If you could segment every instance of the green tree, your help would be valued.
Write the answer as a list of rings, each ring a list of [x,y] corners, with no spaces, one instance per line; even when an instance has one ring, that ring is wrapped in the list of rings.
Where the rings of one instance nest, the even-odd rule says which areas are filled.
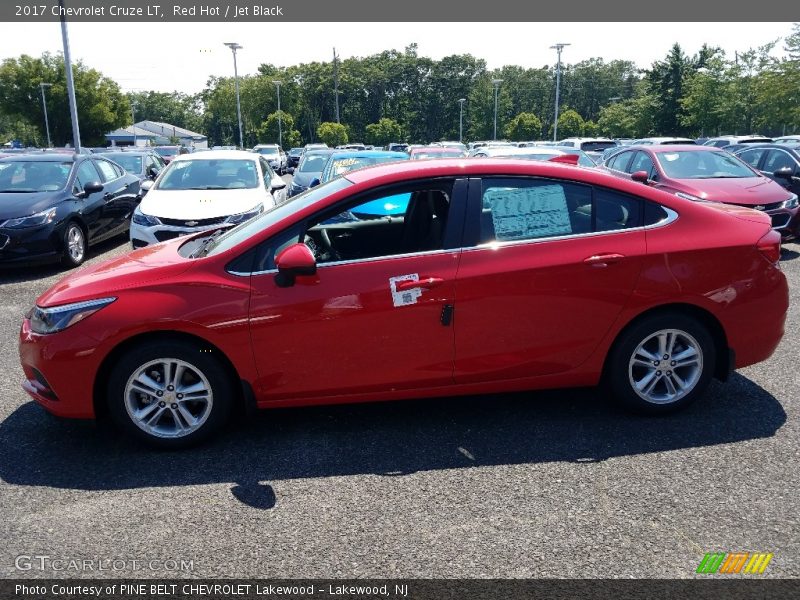
[[[284,147],[290,147],[299,146],[302,141],[300,133],[294,127],[294,117],[282,110],[270,114],[257,130],[256,135],[258,143],[277,143],[279,138],[279,126],[278,117],[281,116],[281,134]]]
[[[72,142],[72,129],[66,89],[65,73],[63,56],[44,53],[41,57],[35,58],[27,55],[5,60],[0,65],[0,113],[7,117],[20,121],[35,129],[34,142],[45,145],[46,139],[39,83],[44,82],[53,84],[47,91],[46,99],[52,140],[56,146]],[[117,83],[79,61],[72,66],[82,145],[104,145],[106,133],[130,123],[130,106],[128,100],[121,92]]]
[[[187,95],[176,91],[168,93],[150,91],[126,94],[133,109],[133,116],[137,122],[148,120],[167,123],[193,131],[199,131],[202,127],[202,113],[199,95]]]
[[[317,135],[320,140],[329,146],[334,147],[338,145],[342,145],[348,142],[348,135],[347,128],[343,125],[339,123],[329,122],[322,122],[317,129]]]
[[[382,118],[376,123],[366,125],[366,135],[365,139],[366,143],[378,146],[385,146],[389,143],[402,141],[403,137],[403,132],[401,126],[397,122],[392,119],[386,118]]]
[[[506,136],[509,140],[516,141],[537,140],[541,137],[542,125],[540,120],[535,114],[528,112],[522,112],[517,115],[507,124],[504,131]]]
[[[567,109],[560,114],[558,120],[558,135],[560,139],[582,135],[584,127],[584,119],[575,110]]]

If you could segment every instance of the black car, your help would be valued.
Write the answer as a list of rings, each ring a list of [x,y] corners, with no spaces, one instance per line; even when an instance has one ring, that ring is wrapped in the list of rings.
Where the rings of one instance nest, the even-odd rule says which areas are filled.
[[[162,158],[156,152],[145,150],[140,151],[118,151],[105,153],[103,157],[109,159],[122,166],[127,172],[137,176],[142,181],[149,179],[154,180],[166,165]]]
[[[117,164],[98,155],[43,153],[36,155],[21,155],[0,159],[0,266],[46,262],[62,260],[66,266],[75,267],[83,262],[89,245],[122,234],[129,229],[131,216],[140,198],[140,182],[138,177],[130,174]]]
[[[291,197],[305,191],[313,180],[319,178],[329,156],[333,153],[333,149],[320,149],[318,150],[306,150],[299,164],[298,168],[294,171],[292,181],[287,192],[287,197]]]
[[[750,144],[745,148],[735,152],[736,156],[778,183],[793,193],[800,196],[800,146],[790,146],[772,143],[755,145]]]
[[[300,147],[296,147],[291,149],[287,156],[287,168],[295,168],[299,166],[300,159],[305,151],[305,148]]]

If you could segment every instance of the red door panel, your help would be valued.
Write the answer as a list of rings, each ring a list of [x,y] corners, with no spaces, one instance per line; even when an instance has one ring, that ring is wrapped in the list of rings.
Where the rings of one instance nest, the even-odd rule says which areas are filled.
[[[298,397],[349,394],[451,384],[453,379],[454,338],[453,327],[443,325],[441,319],[443,306],[453,303],[459,251],[447,251],[319,266],[316,276],[298,277],[295,286],[284,288],[278,287],[272,274],[253,275],[250,318],[253,345],[259,376],[255,386],[258,399],[263,401]],[[404,275],[417,275],[421,281],[418,288],[405,284],[397,293],[408,293],[413,303],[396,305],[389,279]]]
[[[519,378],[563,372],[577,366],[587,359],[617,317],[632,291],[642,267],[645,250],[645,233],[641,228],[565,239],[481,247],[463,251],[458,277],[455,325],[456,343],[455,379],[457,383]]]

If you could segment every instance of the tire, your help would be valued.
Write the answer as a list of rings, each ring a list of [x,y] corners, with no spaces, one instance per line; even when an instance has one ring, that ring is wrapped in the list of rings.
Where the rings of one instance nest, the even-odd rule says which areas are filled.
[[[688,406],[705,393],[715,369],[716,353],[714,341],[706,326],[694,318],[678,313],[665,313],[649,317],[622,332],[610,353],[604,378],[607,390],[614,399],[633,411],[646,414],[664,414],[673,412]]]
[[[67,224],[63,238],[64,248],[62,259],[63,264],[69,268],[75,268],[81,265],[86,257],[88,246],[84,232],[78,223],[72,221]]]
[[[109,411],[113,419],[123,430],[151,446],[164,449],[176,449],[188,447],[206,439],[222,427],[230,415],[234,394],[234,386],[227,371],[213,353],[197,345],[180,341],[155,341],[141,344],[128,351],[118,360],[109,377],[107,396]],[[175,383],[174,376],[178,375],[179,383]]]

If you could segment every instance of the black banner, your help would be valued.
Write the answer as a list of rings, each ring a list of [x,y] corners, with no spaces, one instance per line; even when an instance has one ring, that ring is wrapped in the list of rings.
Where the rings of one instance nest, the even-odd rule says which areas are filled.
[[[545,600],[591,598],[595,600],[647,600],[689,598],[696,600],[784,599],[800,597],[800,580],[785,580],[742,578],[738,576],[687,580],[366,580],[92,580],[0,580],[0,599],[5,600],[124,600],[296,600],[312,598],[328,600],[406,599],[413,600],[505,600],[528,599]]]

